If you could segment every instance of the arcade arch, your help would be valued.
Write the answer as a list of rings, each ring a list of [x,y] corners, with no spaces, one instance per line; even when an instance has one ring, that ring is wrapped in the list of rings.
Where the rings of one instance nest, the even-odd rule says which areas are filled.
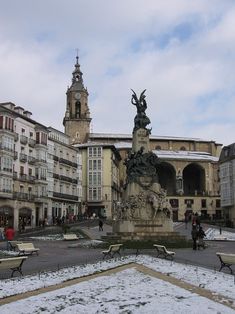
[[[31,226],[32,222],[32,209],[25,207],[19,209],[19,230],[25,230],[23,229],[27,226]]]
[[[14,209],[12,207],[8,206],[1,206],[0,209],[0,227],[5,227],[10,225],[13,226],[14,222]]]
[[[157,166],[157,170],[159,181],[160,184],[163,189],[167,190],[167,195],[174,195],[176,191],[176,172],[174,166],[167,162],[162,162]]]
[[[200,165],[196,163],[191,163],[184,168],[183,173],[183,185],[184,195],[202,195],[205,190],[205,169]]]

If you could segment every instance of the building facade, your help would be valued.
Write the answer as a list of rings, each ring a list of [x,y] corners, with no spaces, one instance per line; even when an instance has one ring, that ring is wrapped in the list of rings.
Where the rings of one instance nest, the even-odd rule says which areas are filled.
[[[224,212],[224,216],[229,223],[230,221],[232,226],[235,226],[235,143],[232,144],[224,147],[223,147],[220,158],[220,164],[219,168],[220,170],[219,174],[220,174],[221,197],[221,205]]]
[[[0,106],[0,208],[0,227],[11,225],[17,230],[40,225],[44,221],[53,221],[53,208],[57,209],[61,215],[71,213],[78,214],[80,206],[81,200],[81,180],[78,175],[81,177],[81,165],[79,161],[77,150],[68,145],[69,137],[60,132],[45,126],[35,121],[31,118],[31,113],[12,103],[2,103]],[[54,164],[58,161],[59,166],[56,168]],[[58,178],[54,178],[54,174],[58,174]]]
[[[82,188],[82,164],[80,152],[69,144],[69,137],[63,133],[49,126],[48,147],[48,207],[46,216],[48,217],[50,224],[58,223],[58,219],[62,219],[63,222],[70,222],[77,219],[77,216],[81,214]]]
[[[78,145],[77,146],[82,155],[83,185],[83,212],[88,216],[95,215],[101,217],[112,217],[113,204],[120,200],[121,194],[119,172],[119,165],[121,158],[119,153],[114,146],[114,145],[98,143],[89,143]]]

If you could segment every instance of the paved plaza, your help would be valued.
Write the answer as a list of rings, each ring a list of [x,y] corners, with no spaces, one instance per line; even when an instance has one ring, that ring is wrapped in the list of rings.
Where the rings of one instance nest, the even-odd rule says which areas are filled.
[[[82,245],[85,240],[71,241],[61,241],[37,240],[30,238],[36,234],[32,233],[28,233],[19,237],[25,241],[33,242],[35,247],[40,249],[39,255],[32,255],[26,260],[23,266],[23,273],[26,275],[51,270],[57,270],[67,266],[80,265],[91,263],[94,263],[103,259],[102,248],[90,247],[85,247]],[[182,263],[196,265],[218,270],[220,266],[219,258],[216,256],[216,252],[234,253],[234,242],[224,241],[207,241],[207,249],[194,251],[190,248],[173,249],[176,253],[174,261]],[[99,231],[98,227],[95,222],[87,226],[83,224],[80,227],[90,238],[99,240],[101,236],[111,231],[111,226],[104,224],[104,231]],[[190,238],[190,225],[186,230],[183,223],[180,223],[175,226],[175,230],[184,235]],[[136,250],[129,249],[124,249],[121,256],[136,255]],[[140,250],[140,254],[147,254],[152,256],[156,256],[156,253],[154,249]],[[6,245],[6,242],[0,242],[0,249],[5,249]],[[1,278],[8,275],[0,274]]]

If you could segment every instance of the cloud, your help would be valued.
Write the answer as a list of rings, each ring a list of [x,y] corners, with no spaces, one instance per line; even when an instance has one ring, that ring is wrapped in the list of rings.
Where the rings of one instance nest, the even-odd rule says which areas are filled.
[[[85,85],[89,92],[89,104],[92,117],[92,128],[94,132],[131,133],[136,108],[130,102],[132,88],[138,93],[146,89],[148,107],[146,112],[150,118],[154,134],[174,136],[191,136],[220,141],[225,144],[234,142],[232,131],[235,125],[233,104],[234,104],[235,30],[235,3],[229,0],[219,1],[199,0],[194,2],[186,0],[164,0],[160,1],[150,0],[146,3],[141,0],[112,1],[78,0],[43,1],[38,2],[10,0],[2,4],[0,15],[0,102],[11,101],[33,112],[33,118],[44,124],[63,130],[62,122],[66,106],[66,90],[70,83],[75,60],[76,48],[79,48],[80,62]]]

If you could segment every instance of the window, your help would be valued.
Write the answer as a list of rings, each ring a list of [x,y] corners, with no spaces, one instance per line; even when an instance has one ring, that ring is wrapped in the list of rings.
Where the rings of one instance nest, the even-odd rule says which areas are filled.
[[[206,199],[202,199],[201,202],[201,206],[202,208],[206,208],[207,206],[207,204]]]
[[[179,203],[178,199],[170,199],[170,204],[172,208],[178,208],[179,207]]]
[[[220,208],[221,206],[220,199],[216,199],[216,208]]]
[[[161,150],[161,146],[158,145],[154,148],[157,150]]]
[[[192,199],[185,199],[185,203],[187,207],[187,208],[191,208],[193,203],[194,203],[194,200]]]
[[[183,145],[180,149],[181,151],[185,151],[186,149]]]
[[[24,166],[20,166],[20,175],[23,175],[24,173]]]

